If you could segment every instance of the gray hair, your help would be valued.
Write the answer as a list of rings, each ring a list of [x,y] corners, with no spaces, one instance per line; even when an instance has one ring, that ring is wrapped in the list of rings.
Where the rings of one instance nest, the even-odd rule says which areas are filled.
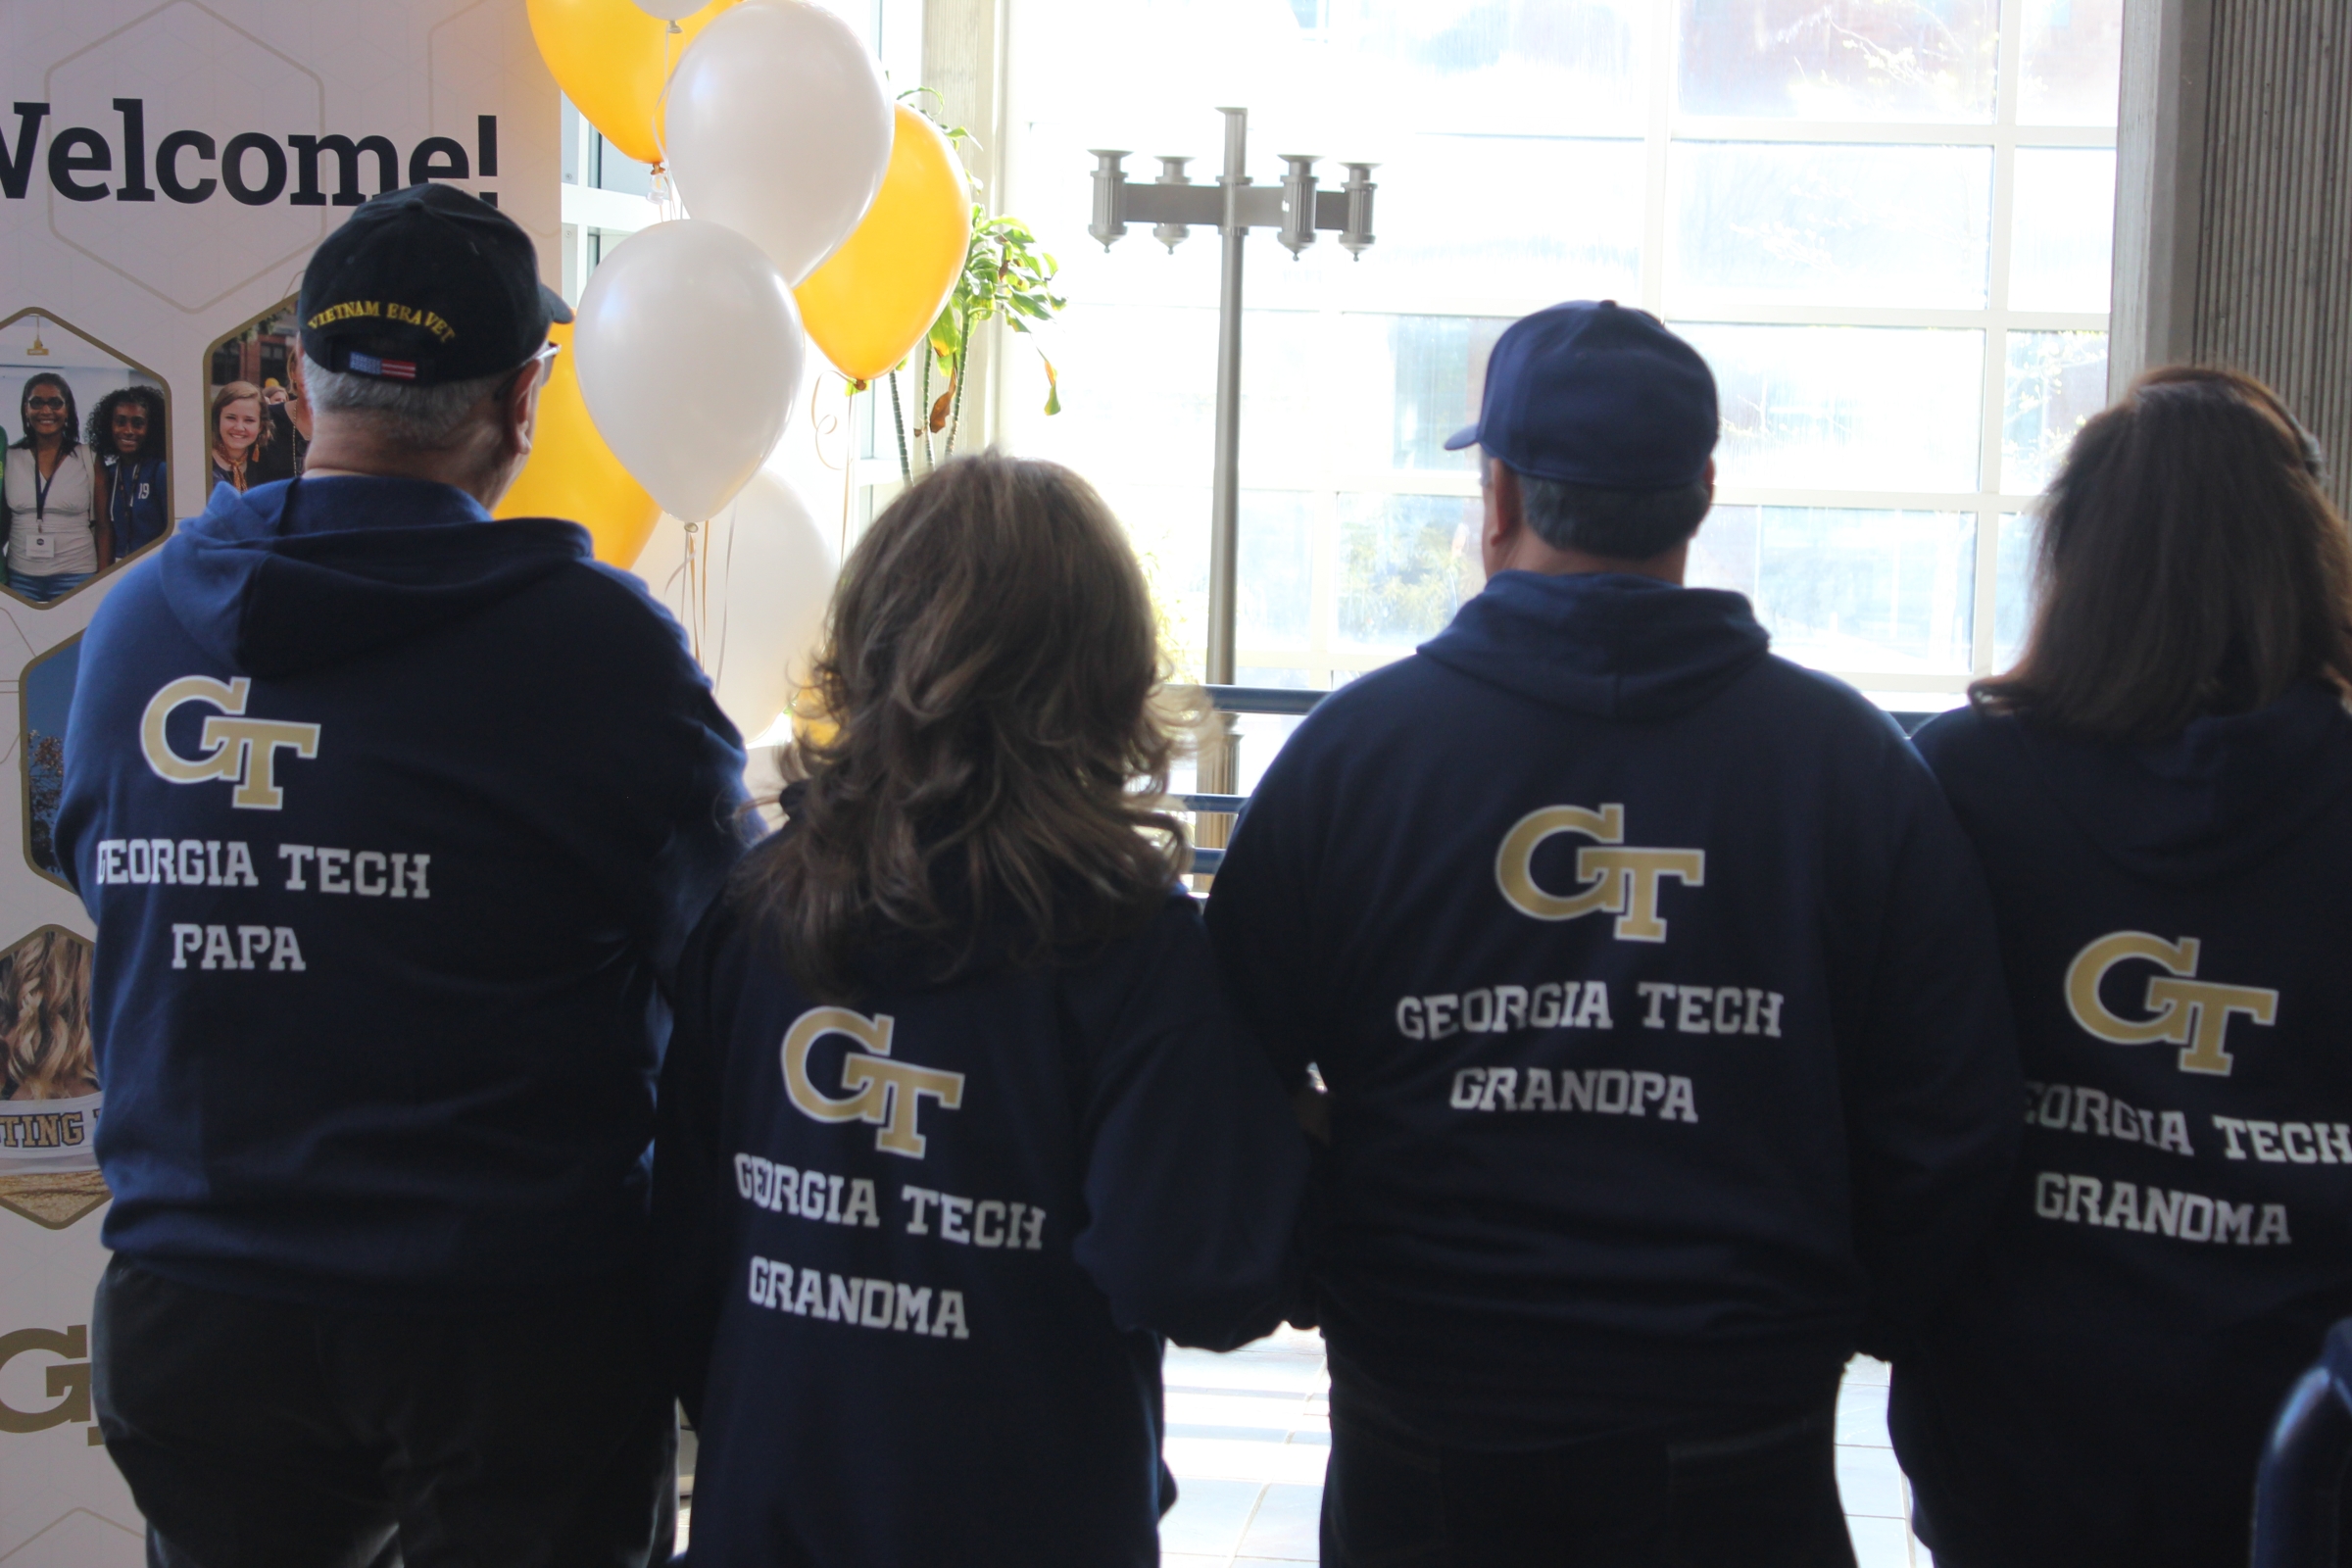
[[[405,446],[435,451],[452,445],[479,404],[512,376],[512,371],[440,384],[424,385],[332,370],[305,355],[304,363],[305,389],[313,411],[364,416],[382,437]]]
[[[1551,547],[1620,561],[1647,561],[1676,547],[1693,535],[1712,505],[1712,487],[1704,478],[1687,485],[1651,490],[1631,490],[1591,486],[1519,474],[1523,514],[1531,530]]]

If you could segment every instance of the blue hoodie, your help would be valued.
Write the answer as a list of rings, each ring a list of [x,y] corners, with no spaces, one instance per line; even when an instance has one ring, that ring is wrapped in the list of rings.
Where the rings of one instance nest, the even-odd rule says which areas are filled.
[[[722,903],[691,949],[662,1097],[655,1214],[663,1334],[700,1439],[691,1560],[708,1565],[1153,1565],[1157,1523],[1175,1493],[1162,1461],[1161,1336],[1222,1350],[1270,1331],[1296,1271],[1291,1244],[1308,1160],[1279,1080],[1226,1007],[1195,903],[1176,892],[1141,929],[1047,965],[1013,962],[1001,933],[952,975],[925,945],[894,939],[867,950],[856,1005],[821,1007],[784,972],[775,936]]]
[[[665,978],[690,928],[740,850],[741,747],[670,621],[634,578],[594,564],[584,530],[554,519],[496,521],[461,491],[420,481],[335,477],[215,491],[209,510],[118,582],[91,621],[71,711],[57,844],[99,929],[92,1007],[105,1105],[96,1148],[114,1197],[104,1243],[159,1272],[199,1285],[319,1304],[448,1306],[614,1272],[641,1255]]]
[[[1871,1318],[1880,1344],[1919,1321],[1991,1213],[2016,1145],[2014,1050],[1982,878],[1934,783],[1893,723],[1844,685],[1774,658],[1743,598],[1625,575],[1549,576],[1503,571],[1417,655],[1343,687],[1292,735],[1248,807],[1215,885],[1208,925],[1240,1000],[1292,1075],[1317,1062],[1331,1096],[1332,1140],[1314,1282],[1336,1374],[1432,1441],[1469,1446],[1568,1440],[1691,1413],[1824,1395]]]
[[[2160,745],[2100,745],[1976,710],[1938,718],[1918,739],[1981,854],[1991,887],[2025,1060],[2024,1152],[1993,1237],[1935,1333],[1895,1366],[1894,1435],[1939,1562],[2156,1567],[2244,1560],[2256,1459],[2269,1419],[2335,1318],[2352,1313],[2352,727],[2341,695],[2315,680],[2257,712],[2203,719]]]

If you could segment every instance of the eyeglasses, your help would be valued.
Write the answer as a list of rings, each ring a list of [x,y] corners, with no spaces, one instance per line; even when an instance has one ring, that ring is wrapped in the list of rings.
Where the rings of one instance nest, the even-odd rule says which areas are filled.
[[[67,406],[63,398],[52,396],[29,398],[25,400],[25,406],[28,410],[43,411],[63,411]]]
[[[539,368],[542,387],[551,371],[552,364],[562,351],[563,345],[552,341],[545,343],[528,359],[517,367],[506,381],[500,393],[502,397],[510,393],[518,382],[524,371],[534,367]]]

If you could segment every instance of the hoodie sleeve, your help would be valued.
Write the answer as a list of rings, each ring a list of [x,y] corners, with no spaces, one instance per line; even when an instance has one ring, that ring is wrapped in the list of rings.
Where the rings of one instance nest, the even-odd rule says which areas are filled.
[[[1307,1066],[1320,1058],[1323,1020],[1333,1015],[1312,991],[1325,969],[1313,948],[1318,922],[1311,896],[1318,883],[1309,833],[1320,813],[1296,803],[1313,798],[1303,728],[1286,745],[1246,806],[1213,883],[1205,920],[1213,949],[1237,1008],[1257,1032],[1285,1086],[1295,1091],[1305,1083]]]
[[[641,845],[643,853],[626,857],[599,854],[666,989],[672,985],[681,949],[757,830],[742,781],[746,760],[739,733],[717,704],[707,678],[689,654],[683,630],[634,578],[598,570],[634,603],[616,607],[610,629],[602,628],[607,678],[595,684],[608,710],[602,740],[612,749],[597,760],[619,788],[618,804],[628,818],[612,843]],[[623,713],[635,721],[614,722]]]
[[[1867,971],[1845,992],[1860,999],[1840,1041],[1856,1199],[1856,1247],[1872,1281],[1868,1348],[1886,1354],[1927,1315],[1967,1266],[2006,1189],[2021,1134],[2022,1076],[1989,899],[1979,863],[1931,776],[1908,747],[1900,747],[1877,784],[1893,830],[1881,885],[1866,903]]]
[[[713,1017],[715,953],[729,923],[722,908],[714,908],[684,952],[676,970],[674,1025],[660,1078],[651,1207],[650,1259],[659,1323],[657,1338],[672,1387],[692,1421],[700,1423],[707,1369],[732,1263],[728,1219],[731,1213],[722,1123],[723,1085],[728,1042]]]
[[[1075,1259],[1109,1299],[1113,1319],[1123,1330],[1150,1329],[1185,1345],[1226,1350],[1273,1331],[1296,1281],[1295,1233],[1307,1171],[1307,1152],[1274,1073],[1225,1004],[1196,906],[1176,898],[1146,931],[1064,982],[1063,1004],[1090,1058],[1082,1115],[1087,1221],[1073,1245]]]

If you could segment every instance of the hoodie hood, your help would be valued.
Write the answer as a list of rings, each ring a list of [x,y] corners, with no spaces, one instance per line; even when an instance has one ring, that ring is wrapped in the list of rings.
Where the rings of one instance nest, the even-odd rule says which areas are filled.
[[[2136,875],[2184,886],[2238,870],[2295,839],[2352,789],[2352,718],[2342,695],[2321,680],[2301,682],[2276,703],[2248,713],[2199,719],[2172,740],[2130,748],[2082,740],[2019,721],[2009,721],[2039,773],[2070,817],[2108,857]]]
[[[1685,588],[1644,576],[1619,573],[1553,575],[1512,569],[1494,576],[1483,592],[1463,606],[1447,629],[1418,650],[1423,656],[1464,674],[1569,711],[1609,718],[1649,719],[1681,714],[1715,695],[1766,655],[1770,640],[1741,595],[1722,590]]]
[[[338,663],[416,637],[521,591],[568,564],[592,560],[590,536],[576,524],[551,519],[495,520],[474,499],[450,485],[411,479],[356,476],[272,482],[241,494],[226,484],[216,486],[205,514],[183,524],[156,558],[162,592],[180,625],[207,651],[241,672],[267,678]]]

